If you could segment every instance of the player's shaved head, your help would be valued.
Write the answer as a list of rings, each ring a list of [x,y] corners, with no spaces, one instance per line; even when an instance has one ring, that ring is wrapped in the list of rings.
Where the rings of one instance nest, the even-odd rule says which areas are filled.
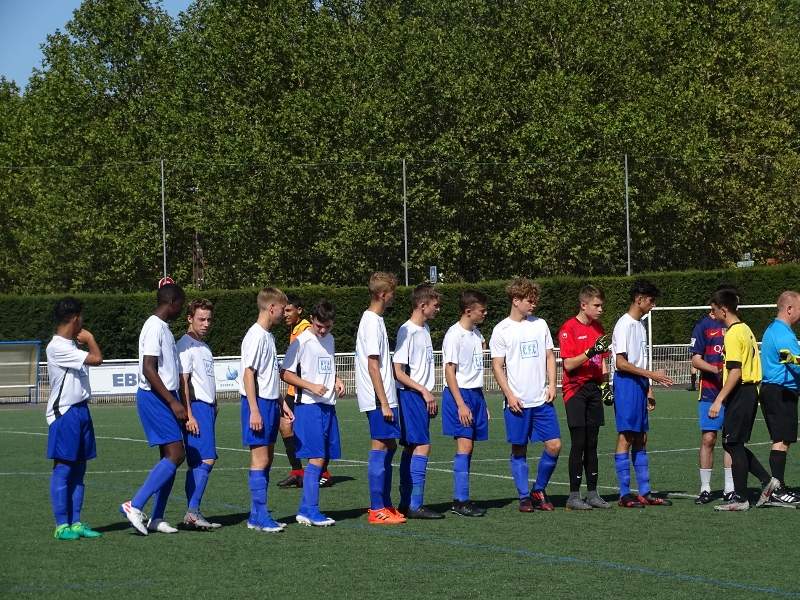
[[[157,290],[157,302],[159,306],[180,302],[181,304],[185,299],[185,294],[182,288],[176,284],[173,283],[164,285]]]
[[[781,293],[777,300],[777,308],[779,314],[784,313],[792,307],[796,309],[800,308],[800,294],[794,291],[788,290]]]

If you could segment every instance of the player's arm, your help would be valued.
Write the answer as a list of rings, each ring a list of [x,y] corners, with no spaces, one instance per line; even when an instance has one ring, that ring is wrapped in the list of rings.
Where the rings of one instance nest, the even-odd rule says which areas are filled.
[[[556,395],[557,380],[556,371],[556,361],[553,349],[547,349],[546,354],[547,389],[547,402],[553,402]]]
[[[186,421],[186,410],[183,404],[176,399],[164,384],[158,373],[158,356],[143,355],[143,374],[150,385],[152,391],[164,402],[168,405],[173,412],[176,418],[180,421]]]
[[[281,379],[288,384],[308,391],[317,396],[323,396],[328,392],[328,388],[322,384],[315,384],[300,377],[292,371],[284,368],[280,373]]]
[[[616,355],[616,369],[621,372],[648,378],[666,387],[672,386],[673,382],[671,378],[667,376],[665,370],[661,369],[653,371],[636,367],[628,361],[626,353],[620,353]]]
[[[492,371],[498,385],[505,396],[506,404],[513,413],[522,414],[523,406],[521,400],[514,394],[510,387],[505,370],[505,356],[492,357]]]
[[[604,334],[598,338],[594,344],[576,356],[566,358],[562,358],[562,363],[565,370],[572,371],[578,368],[583,364],[598,354],[603,354],[607,352],[611,345],[611,334]]]
[[[731,393],[741,380],[742,374],[740,363],[726,363],[727,377],[725,383],[712,404],[709,409],[708,416],[715,419],[719,414],[721,408],[728,398]]]
[[[720,366],[712,364],[703,359],[702,355],[698,354],[693,354],[691,360],[691,365],[697,370],[716,375],[720,374]]]
[[[77,343],[87,346],[88,354],[84,360],[84,364],[91,366],[99,366],[103,361],[102,353],[92,333],[85,329],[81,329],[76,338]]]
[[[405,371],[406,364],[397,363],[393,363],[395,379],[404,385],[405,388],[412,389],[420,393],[424,401],[426,402],[429,414],[436,414],[436,401],[431,392],[423,385],[413,380]]]
[[[180,396],[187,415],[186,425],[185,426],[188,433],[195,435],[199,435],[199,425],[192,413],[191,404],[191,373],[181,373],[180,378]]]
[[[473,419],[472,411],[465,403],[459,389],[456,376],[457,368],[457,364],[448,361],[444,367],[445,382],[457,406],[459,419],[463,426],[468,426],[472,425]]]
[[[380,369],[380,357],[377,355],[368,355],[368,373],[377,399],[381,406],[381,409],[384,419],[390,422],[394,420],[394,416],[389,404],[383,385]]]
[[[346,388],[342,380],[336,375],[335,382],[335,391],[337,396],[340,397],[344,396],[345,392],[346,392]]]
[[[261,431],[263,428],[263,421],[258,407],[256,391],[255,376],[255,372],[253,368],[249,366],[244,369],[242,378],[250,413],[250,421],[249,426],[254,431]]]

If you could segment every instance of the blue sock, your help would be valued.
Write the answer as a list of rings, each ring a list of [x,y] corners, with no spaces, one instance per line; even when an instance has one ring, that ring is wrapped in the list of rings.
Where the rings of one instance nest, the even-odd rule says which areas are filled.
[[[624,496],[630,494],[630,459],[628,453],[615,453],[615,464],[620,491],[620,496]]]
[[[131,505],[141,511],[147,502],[167,481],[174,478],[177,468],[169,459],[164,458],[159,461],[150,472],[144,483],[131,500]]]
[[[510,458],[510,466],[512,477],[518,492],[519,498],[523,499],[529,496],[529,467],[525,456],[516,456],[512,454]]]
[[[260,520],[266,516],[267,482],[264,470],[256,469],[250,469],[248,482],[251,495],[251,507],[250,511],[249,522],[255,524]]]
[[[300,507],[298,512],[309,516],[314,515],[319,512],[319,497],[320,493],[319,482],[322,471],[322,467],[314,465],[309,462],[305,467],[304,475],[303,488]]]
[[[81,521],[81,513],[85,490],[84,479],[87,466],[86,460],[74,463],[70,471],[68,482],[69,489],[68,493],[71,501],[68,513],[69,523],[77,523]]]
[[[189,510],[198,511],[202,500],[213,465],[203,462],[197,466],[187,470],[186,481],[186,486],[188,505]]]
[[[456,454],[453,463],[454,491],[454,500],[461,502],[469,501],[469,472],[470,454]]]
[[[68,481],[71,469],[69,465],[62,463],[57,463],[54,467],[51,476],[50,492],[52,508],[57,526],[69,523],[68,511],[69,511]]]
[[[538,467],[536,481],[534,487],[534,491],[544,491],[556,467],[558,459],[558,455],[554,456],[550,455],[546,450],[543,450]]]
[[[423,504],[427,465],[429,457],[421,455],[413,455],[411,459],[410,470],[410,474],[412,482],[412,486],[410,502],[409,506],[411,510],[418,510]]]
[[[631,454],[632,452],[633,463],[639,494],[644,496],[651,492],[649,474],[649,459],[645,448],[641,448],[639,449],[632,449]]]
[[[399,472],[400,482],[399,489],[400,495],[399,506],[403,508],[409,507],[411,503],[412,487],[413,488],[411,471],[412,453],[404,450],[401,454]]]
[[[368,476],[370,499],[370,506],[372,510],[377,510],[385,507],[383,491],[384,485],[385,461],[386,451],[380,450],[371,450],[369,454],[368,465]]]
[[[391,490],[393,470],[392,461],[395,453],[395,449],[386,452],[383,488],[383,498],[385,507],[392,507],[393,503],[391,499]]]
[[[168,499],[174,483],[175,477],[175,473],[174,473],[155,494],[151,517],[153,519],[163,519]]]

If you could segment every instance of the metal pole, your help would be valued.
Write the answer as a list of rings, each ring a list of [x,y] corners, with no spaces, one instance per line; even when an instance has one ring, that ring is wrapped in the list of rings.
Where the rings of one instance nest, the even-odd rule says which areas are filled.
[[[407,198],[406,175],[406,161],[404,157],[402,160],[402,173],[403,195],[403,220],[404,242],[404,257],[405,279],[405,285],[409,286],[408,265],[408,238],[407,215]]]
[[[161,175],[161,206],[162,228],[162,242],[163,264],[163,277],[167,278],[167,267],[166,244],[166,234],[165,211],[165,188],[164,165],[164,160],[160,159]]]
[[[628,155],[625,153],[624,162],[625,186],[625,202],[626,224],[627,261],[627,274],[629,277],[632,273],[631,264],[631,248],[630,225],[629,198],[628,166]]]

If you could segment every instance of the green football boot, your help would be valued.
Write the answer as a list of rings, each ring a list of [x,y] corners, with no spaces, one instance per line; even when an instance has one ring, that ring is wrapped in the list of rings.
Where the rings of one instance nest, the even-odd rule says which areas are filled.
[[[66,524],[61,525],[56,527],[54,534],[54,538],[58,540],[67,540],[65,541],[77,540],[81,537],[79,534],[71,529],[70,525]]]
[[[81,522],[73,523],[70,529],[80,537],[89,538],[97,538],[102,537],[102,533],[99,532],[92,529],[87,525]]]

